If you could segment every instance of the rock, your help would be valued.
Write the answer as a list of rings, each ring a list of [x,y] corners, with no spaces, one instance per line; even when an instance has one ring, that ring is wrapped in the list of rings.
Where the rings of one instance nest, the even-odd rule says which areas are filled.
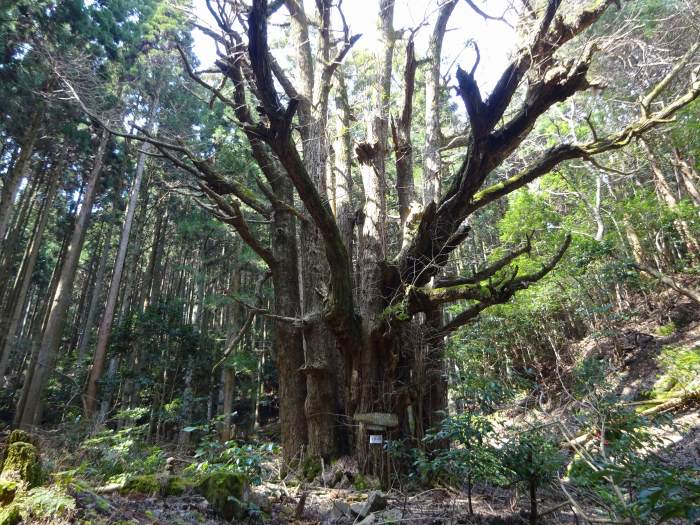
[[[151,475],[132,476],[118,489],[120,494],[124,495],[135,494],[142,494],[152,496],[158,494],[164,497],[180,495],[192,486],[191,482],[177,476],[166,475]]]
[[[372,491],[358,514],[362,517],[365,517],[374,512],[377,512],[385,509],[387,505],[387,500],[385,495],[379,491]]]
[[[403,517],[401,511],[398,509],[391,509],[381,512],[375,512],[371,513],[366,517],[357,523],[357,525],[373,525],[395,523],[399,523]]]
[[[342,489],[347,489],[351,488],[353,484],[349,477],[347,475],[343,475],[340,481],[336,484],[335,488]]]
[[[11,505],[8,507],[0,508],[0,525],[17,525],[22,522],[22,518],[19,509],[17,505]]]
[[[367,515],[362,513],[365,507],[365,503],[358,503],[350,505],[350,509],[352,516],[358,516],[363,517]]]
[[[260,492],[251,491],[249,497],[249,501],[257,507],[261,511],[265,513],[270,513],[272,510],[272,504],[269,497],[265,494]]]
[[[140,494],[152,496],[160,492],[160,484],[155,475],[140,475],[138,476],[131,477],[126,480],[119,490],[120,495]]]
[[[333,517],[336,518],[349,517],[353,517],[353,514],[350,505],[345,502],[341,500],[334,500],[331,512]]]
[[[321,480],[324,486],[331,488],[336,486],[342,480],[344,473],[342,470],[333,469],[323,472],[325,473],[321,476]]]
[[[35,438],[25,431],[18,429],[14,429],[10,434],[7,441],[7,446],[17,442],[23,442],[32,444],[38,447],[38,442]]]
[[[18,482],[11,480],[0,480],[0,508],[10,504],[14,499],[16,494],[19,487]]]
[[[400,509],[388,509],[376,515],[380,518],[380,522],[385,523],[400,523],[403,518],[403,514]]]
[[[0,473],[0,480],[20,481],[25,483],[27,488],[31,488],[40,484],[42,475],[40,462],[36,446],[30,443],[21,441],[18,441],[10,444],[7,448],[5,459],[2,470]]]
[[[375,525],[381,522],[381,521],[377,514],[372,513],[357,523],[357,525]]]
[[[247,509],[246,502],[249,496],[249,490],[247,481],[244,475],[230,472],[219,472],[208,475],[197,487],[198,490],[224,519],[231,520],[234,518],[241,520],[245,516]]]

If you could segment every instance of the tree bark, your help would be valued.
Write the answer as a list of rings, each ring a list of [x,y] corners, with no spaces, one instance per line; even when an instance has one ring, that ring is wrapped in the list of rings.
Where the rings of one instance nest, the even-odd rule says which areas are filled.
[[[85,391],[84,405],[86,418],[92,418],[96,407],[98,391],[98,382],[102,374],[109,339],[114,318],[118,295],[133,223],[138,201],[146,160],[146,152],[139,152],[135,176],[132,185],[123,225],[116,259],[108,294],[105,308],[98,331],[97,344]],[[158,104],[158,95],[157,93],[150,107],[146,129],[150,130],[153,124],[155,114]]]
[[[73,285],[82,248],[97,189],[109,135],[108,131],[103,129],[92,170],[89,176],[82,204],[75,223],[55,293],[54,293],[45,329],[37,355],[31,380],[25,382],[26,398],[19,423],[22,428],[38,424],[41,418],[41,399],[48,377],[53,371],[66,316],[71,302]]]
[[[40,124],[43,117],[43,110],[37,110],[31,115],[30,123],[21,145],[21,151],[6,178],[0,194],[0,252],[4,251],[4,242],[13,212],[17,192],[20,186],[21,181],[24,177],[34,150],[34,146],[39,134]]]
[[[661,168],[647,141],[643,139],[640,142],[648,158],[649,162],[656,186],[658,192],[670,210],[675,211],[678,206],[678,201],[665,177]],[[678,217],[674,221],[677,231],[683,240],[689,255],[696,261],[700,260],[700,244],[689,225],[684,219]]]
[[[35,226],[32,238],[27,247],[25,256],[18,273],[14,288],[19,290],[14,296],[11,312],[0,359],[0,381],[3,381],[12,351],[17,342],[16,337],[27,300],[27,296],[32,280],[33,273],[38,257],[44,231],[49,218],[57,191],[63,164],[61,163],[56,171],[50,179],[48,185]]]
[[[440,197],[440,179],[441,161],[439,149],[442,144],[442,137],[440,125],[440,112],[441,80],[440,73],[442,45],[447,23],[457,3],[457,0],[449,0],[440,7],[437,20],[429,42],[428,55],[429,70],[426,78],[425,97],[425,116],[426,128],[425,147],[423,153],[423,205],[426,206]]]

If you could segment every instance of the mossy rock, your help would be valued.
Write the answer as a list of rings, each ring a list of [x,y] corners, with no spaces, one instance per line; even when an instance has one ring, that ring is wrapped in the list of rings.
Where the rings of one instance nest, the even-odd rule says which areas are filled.
[[[20,442],[29,443],[33,445],[38,448],[38,440],[27,432],[19,429],[16,429],[11,432],[6,441],[5,445],[2,449],[0,453],[0,472],[4,464],[5,456],[6,458],[7,449],[11,444]]]
[[[8,438],[7,443],[8,446],[14,443],[21,442],[28,443],[32,444],[38,448],[38,440],[33,436],[27,432],[19,429],[14,429],[11,433]]]
[[[194,485],[190,480],[184,479],[177,476],[169,476],[166,483],[165,487],[165,491],[164,495],[169,496],[174,496],[181,495],[189,489],[193,487]]]
[[[217,512],[226,520],[239,519],[243,519],[247,511],[248,485],[247,479],[243,474],[230,472],[215,472],[204,478],[197,487],[198,492],[202,494]]]
[[[0,480],[0,507],[4,507],[10,504],[14,499],[17,492],[21,485],[16,481],[10,480]]]
[[[22,522],[22,517],[18,506],[14,504],[6,507],[0,508],[0,525],[17,525]]]
[[[41,466],[36,446],[30,443],[19,441],[10,444],[7,448],[6,455],[2,471],[0,474],[0,479],[18,481],[22,481],[27,484],[27,488],[31,488],[40,484],[42,475]]]
[[[128,478],[122,487],[119,491],[122,495],[136,494],[151,495],[159,494],[161,483],[155,475],[140,475]]]
[[[119,492],[123,495],[136,494],[169,496],[180,495],[193,486],[192,482],[176,476],[162,475],[142,475],[128,478]]]

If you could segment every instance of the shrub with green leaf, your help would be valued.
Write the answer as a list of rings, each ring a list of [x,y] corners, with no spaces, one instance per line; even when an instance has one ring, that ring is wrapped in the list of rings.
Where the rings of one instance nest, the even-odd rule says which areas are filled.
[[[151,474],[163,470],[165,466],[165,454],[160,447],[146,442],[145,437],[147,430],[146,426],[126,427],[120,430],[105,430],[81,443],[80,449],[87,459],[80,467],[81,473],[94,478],[101,482],[108,482],[123,481],[127,474],[131,475],[140,474]]]
[[[503,465],[507,470],[513,482],[525,485],[528,489],[530,500],[530,523],[534,525],[538,522],[537,489],[554,478],[563,465],[564,459],[560,451],[558,441],[541,430],[536,429],[517,433],[502,449]]]
[[[435,443],[450,443],[452,448],[439,448],[429,460],[424,454],[416,460],[415,465],[423,478],[444,477],[453,483],[466,481],[467,494],[470,514],[473,514],[472,501],[472,488],[475,481],[502,483],[504,479],[504,473],[499,459],[498,450],[490,444],[494,429],[492,424],[485,416],[469,413],[465,413],[456,416],[444,418],[438,431],[427,435],[424,441],[429,445]]]
[[[272,443],[252,444],[241,444],[233,440],[221,444],[216,433],[211,433],[204,436],[196,450],[195,455],[196,462],[188,466],[184,471],[192,473],[201,479],[213,472],[230,472],[244,475],[251,484],[259,484],[262,480],[264,463],[270,460],[274,454],[278,452],[278,446]],[[184,430],[194,430],[196,427],[189,427]]]

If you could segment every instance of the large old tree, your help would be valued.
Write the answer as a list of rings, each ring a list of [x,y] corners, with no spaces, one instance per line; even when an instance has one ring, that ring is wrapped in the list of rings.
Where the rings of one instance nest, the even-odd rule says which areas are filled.
[[[538,151],[498,180],[491,175],[518,151],[540,117],[553,106],[597,84],[588,75],[597,49],[622,36],[586,38],[584,33],[611,8],[621,8],[617,0],[574,2],[565,9],[560,0],[517,4],[519,45],[490,93],[482,93],[475,79],[479,61],[454,73],[468,119],[463,130],[448,139],[441,130],[440,105],[447,89],[440,71],[441,48],[448,21],[459,0],[441,1],[434,17],[426,60],[416,59],[411,31],[398,32],[393,26],[394,0],[379,0],[380,49],[375,52],[376,74],[366,108],[350,107],[342,63],[359,37],[345,27],[331,28],[343,4],[330,0],[317,0],[312,14],[300,0],[273,1],[207,0],[218,29],[201,28],[216,41],[220,52],[215,72],[198,73],[181,49],[187,76],[210,92],[211,102],[225,106],[233,121],[231,132],[243,133],[260,172],[255,188],[244,182],[244,175],[219,172],[213,151],[200,152],[177,137],[141,132],[155,150],[190,175],[198,200],[221,220],[230,225],[269,268],[274,290],[274,309],[270,312],[248,305],[274,320],[283,448],[286,460],[353,453],[367,471],[379,469],[379,460],[368,446],[367,425],[386,425],[388,438],[419,440],[447,405],[447,384],[443,357],[445,337],[491,305],[502,303],[547,274],[564,255],[569,238],[534,271],[526,272],[511,263],[530,251],[529,232],[523,232],[523,244],[470,275],[455,275],[450,266],[451,257],[468,237],[470,216],[571,159],[593,160],[597,154],[619,149],[668,118],[700,95],[700,81],[695,69],[689,87],[685,85],[690,53],[640,101],[640,110],[623,130],[591,131],[588,142],[566,142]],[[288,11],[288,37],[292,43],[294,69],[277,60],[268,40],[268,18],[281,15]],[[412,143],[416,69],[425,70],[425,143]],[[414,188],[414,150],[421,148],[423,188]],[[350,135],[350,121],[364,116],[364,137]],[[462,155],[455,169],[448,169],[441,160],[446,151]],[[461,313],[445,317],[443,307],[456,302],[465,306]],[[660,104],[661,92],[672,83],[679,94]],[[404,64],[400,86],[391,78],[397,63]],[[397,112],[391,115],[391,93],[402,99]],[[269,236],[252,225],[262,220],[269,222]],[[390,202],[398,202],[398,219],[390,214]],[[488,17],[476,4],[467,0],[468,7]],[[387,173],[395,174],[395,187],[389,187]]]

